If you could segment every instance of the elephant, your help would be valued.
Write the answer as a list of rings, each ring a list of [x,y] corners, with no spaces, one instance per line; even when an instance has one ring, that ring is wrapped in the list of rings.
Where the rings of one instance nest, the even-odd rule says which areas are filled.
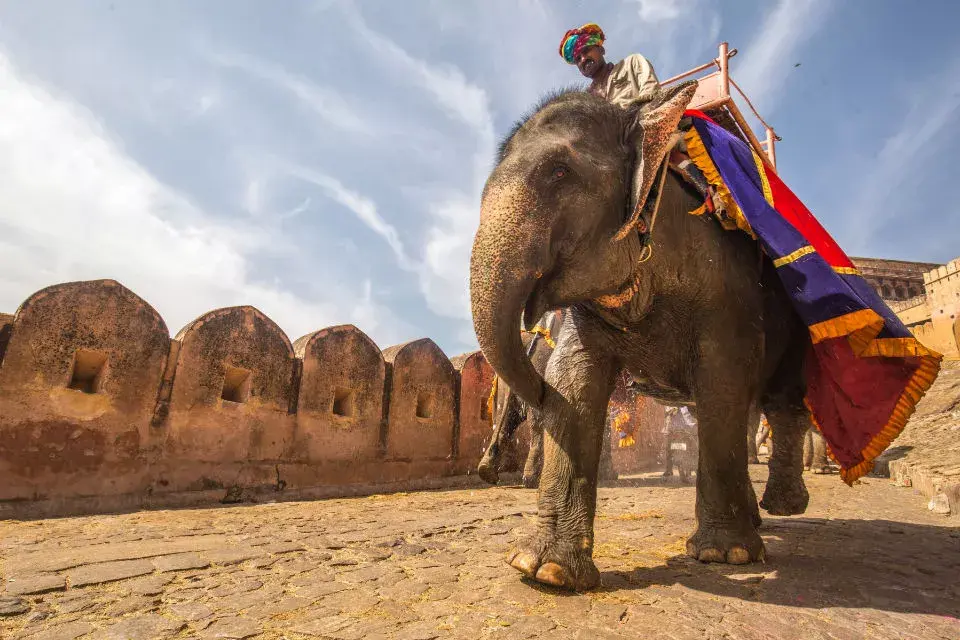
[[[811,427],[807,431],[804,438],[803,455],[805,470],[812,470],[816,474],[825,474],[830,473],[830,464],[827,452],[825,439],[815,427]]]
[[[492,411],[493,429],[491,440],[478,466],[479,477],[489,484],[497,484],[505,454],[518,429],[526,422],[530,430],[530,445],[523,469],[521,481],[526,488],[538,487],[543,457],[543,432],[541,422],[531,419],[532,415],[527,405],[504,384],[498,382]],[[544,336],[527,332],[523,337],[524,348],[529,354],[535,369],[542,375],[553,352],[553,348]],[[617,480],[610,449],[610,434],[606,432],[601,457],[600,479],[602,484],[611,484]],[[559,311],[545,314],[540,320],[539,325],[547,330],[548,335],[554,335],[558,332],[563,312]]]
[[[764,559],[758,505],[748,473],[746,440],[755,405],[767,415],[778,441],[760,508],[776,516],[804,513],[809,499],[803,480],[802,441],[809,422],[802,365],[811,341],[768,257],[746,233],[724,230],[711,215],[690,215],[702,202],[701,195],[662,161],[676,143],[684,112],[696,90],[695,80],[658,92],[651,101],[624,109],[582,90],[562,90],[541,101],[503,140],[481,194],[479,223],[473,239],[469,270],[473,327],[482,353],[501,380],[531,408],[544,433],[536,532],[511,551],[506,562],[527,577],[552,586],[580,591],[595,588],[601,578],[592,558],[600,452],[608,403],[617,373],[625,367],[644,395],[669,404],[694,404],[699,417],[695,512],[697,524],[685,547],[688,554],[702,562],[743,564]],[[566,308],[554,351],[541,375],[526,353],[515,320],[520,314],[527,327],[549,310]]]

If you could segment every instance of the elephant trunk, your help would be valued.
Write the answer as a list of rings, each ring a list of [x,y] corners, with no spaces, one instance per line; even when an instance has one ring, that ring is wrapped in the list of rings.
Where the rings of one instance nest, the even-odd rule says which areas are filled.
[[[530,407],[540,408],[544,392],[544,380],[534,367],[525,349],[521,336],[521,317],[526,316],[528,323],[533,313],[540,312],[534,292],[541,277],[547,251],[543,237],[535,234],[522,220],[528,211],[530,199],[523,187],[493,187],[485,194],[481,210],[481,222],[474,240],[470,271],[470,287],[473,323],[479,345],[488,362],[502,381]]]

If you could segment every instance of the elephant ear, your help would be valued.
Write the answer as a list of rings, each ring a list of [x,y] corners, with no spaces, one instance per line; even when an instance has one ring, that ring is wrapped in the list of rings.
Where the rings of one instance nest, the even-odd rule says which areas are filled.
[[[631,215],[613,238],[621,241],[637,226],[642,209],[663,159],[677,140],[676,133],[683,114],[696,92],[698,82],[693,80],[665,89],[661,88],[653,98],[639,109],[627,132],[627,137],[630,145],[637,149],[637,157],[634,169],[631,193]]]

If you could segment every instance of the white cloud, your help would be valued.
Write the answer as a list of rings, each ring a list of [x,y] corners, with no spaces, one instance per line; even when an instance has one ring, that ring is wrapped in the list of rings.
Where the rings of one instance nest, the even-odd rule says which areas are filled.
[[[356,108],[343,99],[337,92],[327,87],[320,86],[304,77],[288,71],[282,67],[253,56],[234,53],[207,53],[209,60],[222,67],[236,69],[255,77],[287,92],[298,100],[327,123],[355,134],[371,135],[375,133],[369,122],[358,115]]]
[[[26,296],[47,285],[67,281],[106,278],[118,279],[157,308],[173,333],[192,319],[215,307],[254,304],[280,324],[293,337],[332,324],[354,321],[378,340],[391,341],[408,337],[394,321],[384,324],[385,312],[371,299],[369,286],[360,292],[331,287],[325,300],[306,299],[271,282],[258,282],[249,257],[259,251],[275,250],[281,240],[264,227],[246,227],[234,220],[228,225],[218,224],[196,205],[155,178],[130,157],[90,111],[32,79],[25,78],[4,53],[0,52],[0,173],[0,272],[0,308],[13,311]]]
[[[291,163],[280,163],[284,170],[293,176],[320,187],[329,198],[351,211],[364,225],[384,240],[390,248],[401,267],[407,269],[416,269],[404,248],[396,228],[385,220],[380,214],[375,203],[363,195],[346,187],[337,179],[324,173]]]
[[[960,93],[951,89],[960,86],[960,56],[954,56],[947,64],[921,80],[903,94],[909,98],[909,105],[902,117],[901,126],[885,139],[876,157],[870,159],[869,167],[855,168],[856,164],[851,161],[847,162],[852,175],[863,175],[861,182],[852,184],[853,203],[844,208],[845,214],[841,219],[841,226],[846,229],[844,236],[850,239],[851,249],[854,253],[867,251],[877,230],[904,211],[913,209],[910,202],[915,196],[916,189],[909,186],[920,183],[928,169],[926,162],[936,157],[947,136],[946,132],[953,129],[960,113]]]
[[[421,289],[430,309],[436,314],[465,321],[471,318],[469,299],[469,256],[473,237],[479,217],[479,198],[495,149],[494,125],[487,92],[479,86],[467,80],[462,72],[453,65],[433,65],[414,57],[394,42],[369,28],[357,13],[347,9],[348,22],[386,65],[395,65],[417,86],[425,90],[448,116],[463,123],[474,138],[473,176],[470,184],[464,185],[428,202],[426,209],[431,213],[433,224],[428,230],[424,242],[425,259],[419,269]]]
[[[674,20],[678,18],[682,15],[684,10],[690,3],[683,0],[633,0],[639,5],[638,9],[638,13],[641,20],[654,23],[664,21]]]
[[[756,37],[741,49],[741,54],[731,62],[731,74],[734,79],[763,114],[769,113],[776,105],[783,87],[792,68],[801,46],[821,27],[831,8],[830,0],[779,0],[776,6],[769,11],[759,28]]]

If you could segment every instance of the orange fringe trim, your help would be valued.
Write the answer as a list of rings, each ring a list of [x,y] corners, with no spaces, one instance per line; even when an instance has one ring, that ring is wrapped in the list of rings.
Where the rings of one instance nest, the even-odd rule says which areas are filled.
[[[487,401],[488,417],[492,429],[494,422],[494,414],[495,398],[497,393],[498,381],[498,376],[494,373],[492,380],[491,390]]]
[[[916,357],[920,359],[919,367],[907,382],[887,422],[861,451],[862,461],[851,468],[844,468],[827,444],[828,456],[841,468],[840,475],[846,484],[851,485],[874,468],[874,461],[900,434],[915,411],[917,404],[937,378],[943,357],[940,353],[930,350],[914,338],[897,338],[875,339],[884,324],[883,319],[873,310],[867,309],[854,312],[811,326],[810,330],[814,343],[833,338],[847,337],[851,348],[858,357]],[[823,432],[807,399],[804,399],[811,421],[819,431]]]
[[[704,175],[709,184],[717,190],[717,194],[724,206],[727,214],[732,218],[732,224],[728,224],[727,221],[721,220],[721,224],[728,230],[738,228],[748,234],[752,239],[756,239],[756,235],[719,173],[708,153],[699,135],[693,127],[684,136],[689,157]],[[707,211],[705,205],[689,213],[693,215],[701,215]]]

